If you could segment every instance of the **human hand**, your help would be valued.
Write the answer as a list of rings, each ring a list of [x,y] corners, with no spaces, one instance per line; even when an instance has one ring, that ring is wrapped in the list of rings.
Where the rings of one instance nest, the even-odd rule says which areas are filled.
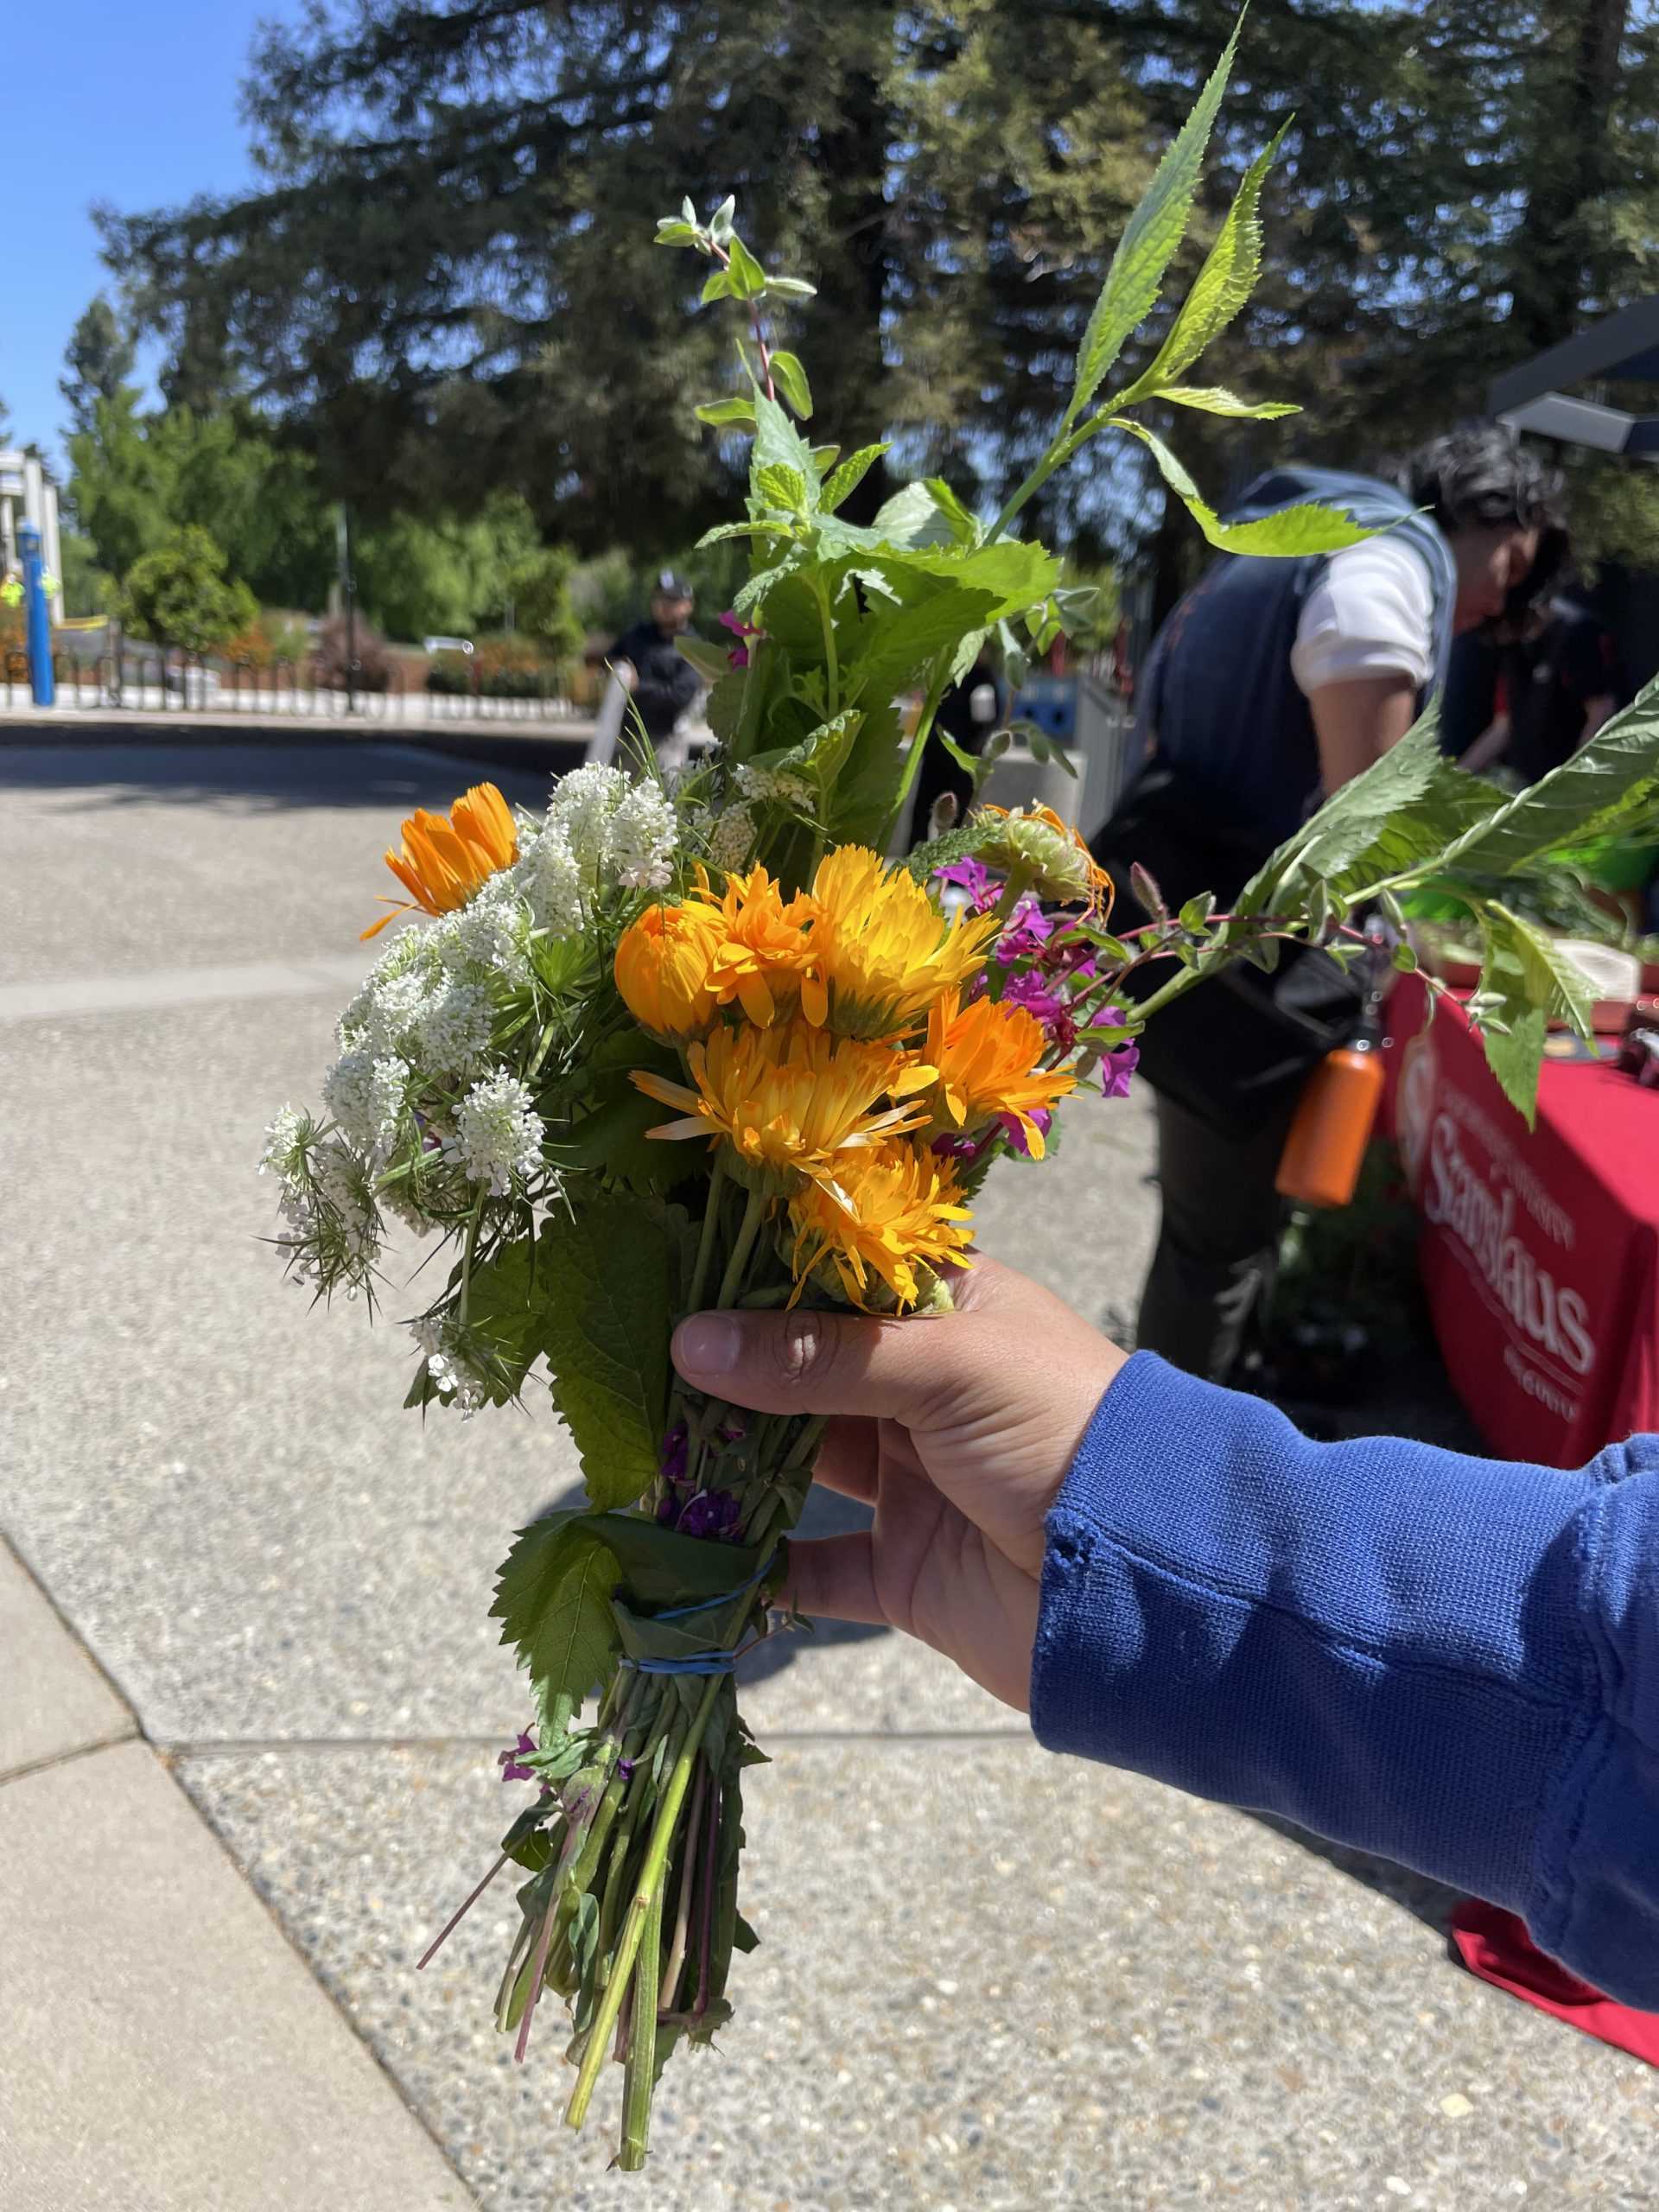
[[[931,1644],[1007,1705],[1027,1710],[1047,1515],[1098,1402],[1127,1357],[1058,1299],[1015,1271],[983,1258],[951,1282],[956,1313],[897,1321],[819,1312],[702,1313],[683,1323],[673,1338],[674,1364],[690,1384],[737,1405],[770,1413],[831,1414],[815,1472],[817,1481],[875,1507],[871,1530],[791,1544],[786,1596],[804,1613],[893,1627]]]

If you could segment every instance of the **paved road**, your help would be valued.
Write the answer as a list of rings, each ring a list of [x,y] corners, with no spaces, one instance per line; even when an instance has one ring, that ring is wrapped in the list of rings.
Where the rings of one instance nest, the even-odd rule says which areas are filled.
[[[1446,1962],[1433,1887],[1300,1842],[1246,1816],[1035,1752],[1019,1719],[891,1636],[826,1633],[750,1684],[745,1707],[775,1761],[753,1777],[747,1881],[763,1948],[744,1964],[722,2054],[671,2072],[647,2182],[607,2175],[606,2135],[566,2139],[554,2037],[520,2070],[485,2023],[512,1906],[480,1909],[427,1975],[411,1970],[427,1935],[487,1864],[505,1805],[492,1757],[522,1718],[514,1677],[483,1616],[506,1532],[572,1485],[571,1455],[550,1419],[418,1422],[397,1411],[409,1361],[398,1331],[307,1308],[272,1264],[268,1189],[251,1173],[264,1119],[286,1098],[313,1096],[398,814],[448,798],[467,772],[397,747],[276,747],[0,751],[0,1147],[7,1196],[0,1376],[0,1524],[51,1603],[0,1582],[0,1618],[25,1653],[70,1628],[107,1681],[64,1638],[44,1707],[1,1744],[0,1861],[18,1890],[0,1905],[32,1974],[29,2035],[7,2037],[17,2132],[0,2085],[0,2202],[39,2211],[335,2205],[622,2206],[816,2212],[883,2206],[975,2212],[1066,2205],[1432,2208],[1651,2204],[1659,2146],[1653,2075],[1473,1983]],[[1143,1102],[1078,1116],[1058,1174],[1008,1170],[986,1209],[987,1241],[1097,1316],[1128,1313],[1153,1227]],[[203,2033],[246,2058],[205,2077],[197,2120],[152,2130],[124,2177],[86,2150],[111,2108],[164,2107],[173,2075],[165,2033],[242,1976],[252,1995]],[[203,1910],[201,1944],[156,1938],[170,1867]],[[237,2195],[217,2114],[249,2097],[259,2102]],[[270,1923],[224,1869],[234,1864],[318,1978],[264,1949]],[[144,1838],[137,1904],[123,1891],[123,1834]],[[145,1743],[159,1749],[208,1827],[189,1816]]]

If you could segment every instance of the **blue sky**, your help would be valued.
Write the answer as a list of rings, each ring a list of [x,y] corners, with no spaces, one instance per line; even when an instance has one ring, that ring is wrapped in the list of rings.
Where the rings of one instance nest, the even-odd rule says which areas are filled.
[[[99,254],[90,207],[98,200],[136,210],[234,188],[250,176],[245,132],[237,109],[256,22],[300,12],[295,0],[8,0],[0,79],[6,90],[5,285],[0,297],[0,394],[10,413],[12,433],[60,453],[64,409],[57,387],[67,334],[92,296],[111,283]]]

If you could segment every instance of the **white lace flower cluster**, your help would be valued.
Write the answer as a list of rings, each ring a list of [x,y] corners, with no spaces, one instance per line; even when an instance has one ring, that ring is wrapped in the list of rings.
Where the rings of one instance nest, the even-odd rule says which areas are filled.
[[[411,1325],[411,1333],[423,1354],[425,1371],[442,1402],[457,1409],[464,1419],[470,1419],[487,1400],[484,1381],[460,1354],[455,1344],[454,1323],[446,1316],[429,1315]]]
[[[736,785],[743,798],[755,804],[780,804],[807,811],[812,807],[814,795],[812,786],[806,779],[787,772],[763,768],[750,763],[739,764],[734,774]]]
[[[672,803],[658,785],[637,784],[616,769],[587,764],[563,779],[554,788],[543,823],[521,831],[521,857],[507,875],[522,878],[522,889],[537,925],[563,937],[576,933],[587,927],[596,903],[612,890],[664,889],[671,879],[678,824]]]
[[[314,1121],[286,1106],[268,1126],[259,1173],[274,1173],[279,1179],[279,1208],[284,1226],[275,1242],[286,1254],[289,1274],[296,1282],[328,1291],[343,1286],[349,1299],[369,1281],[379,1251],[381,1224],[370,1170],[339,1137],[321,1137]]]
[[[518,1077],[503,1071],[474,1084],[455,1109],[453,1131],[443,1141],[443,1157],[474,1182],[486,1184],[493,1196],[506,1196],[516,1178],[530,1177],[539,1166],[544,1125],[534,1109],[528,1088]]]

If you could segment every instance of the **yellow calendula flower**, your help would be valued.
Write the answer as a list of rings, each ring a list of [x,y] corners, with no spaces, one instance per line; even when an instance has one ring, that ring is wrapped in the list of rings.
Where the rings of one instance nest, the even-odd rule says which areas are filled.
[[[932,1071],[908,1056],[881,1046],[834,1038],[798,1019],[761,1030],[745,1023],[722,1026],[687,1053],[693,1086],[677,1084],[647,1071],[633,1071],[632,1081],[650,1096],[683,1110],[681,1117],[649,1131],[656,1139],[723,1139],[731,1149],[727,1166],[747,1187],[780,1192],[795,1190],[804,1179],[832,1180],[845,1155],[910,1128],[926,1116],[915,1094],[932,1082]]]
[[[899,1138],[849,1155],[837,1169],[835,1188],[809,1182],[791,1198],[790,1216],[795,1235],[792,1263],[798,1291],[816,1268],[831,1272],[848,1300],[862,1309],[912,1306],[922,1294],[916,1271],[918,1265],[938,1271],[948,1263],[967,1265],[962,1255],[971,1240],[970,1210],[963,1205],[953,1167],[919,1145]]]
[[[708,906],[689,903],[648,906],[622,935],[614,957],[614,977],[620,996],[639,1023],[658,1039],[680,1046],[706,1033],[718,1014],[721,995],[713,977],[714,964],[723,941],[720,918]]]
[[[947,921],[921,885],[903,867],[888,870],[877,853],[849,845],[830,853],[817,868],[810,893],[817,916],[811,932],[812,973],[802,984],[802,1007],[809,1020],[845,1036],[872,1038],[890,1036],[914,1024],[943,992],[956,989],[980,969],[1002,925],[994,916]]]
[[[453,804],[447,819],[421,808],[402,823],[402,849],[385,852],[385,863],[412,896],[406,901],[383,900],[391,910],[360,933],[363,939],[372,938],[400,912],[419,910],[435,917],[463,906],[482,883],[518,858],[517,830],[511,810],[498,787],[486,783],[471,788]]]
[[[937,1084],[931,1097],[932,1127],[944,1133],[973,1132],[1004,1115],[1019,1126],[1032,1158],[1041,1159],[1045,1150],[1043,1127],[1033,1117],[1040,1113],[1046,1122],[1055,1105],[1076,1086],[1076,1074],[1067,1070],[1044,1070],[1039,1065],[1046,1042],[1040,1022],[1026,1008],[980,999],[962,1008],[954,992],[940,1001],[931,1013],[925,1057],[937,1071]]]
[[[976,818],[991,832],[976,849],[976,858],[1005,873],[1020,872],[1027,887],[1042,899],[1067,903],[1084,902],[1090,912],[1109,911],[1113,890],[1109,876],[1096,864],[1082,837],[1048,807],[1040,805],[1012,811],[987,804]]]
[[[763,1028],[771,1025],[798,998],[811,954],[809,931],[814,911],[810,902],[799,896],[785,900],[779,885],[759,865],[746,875],[728,875],[722,893],[712,890],[702,868],[692,897],[719,918],[720,941],[713,963],[712,979],[721,1004],[738,1002],[749,1020]]]

